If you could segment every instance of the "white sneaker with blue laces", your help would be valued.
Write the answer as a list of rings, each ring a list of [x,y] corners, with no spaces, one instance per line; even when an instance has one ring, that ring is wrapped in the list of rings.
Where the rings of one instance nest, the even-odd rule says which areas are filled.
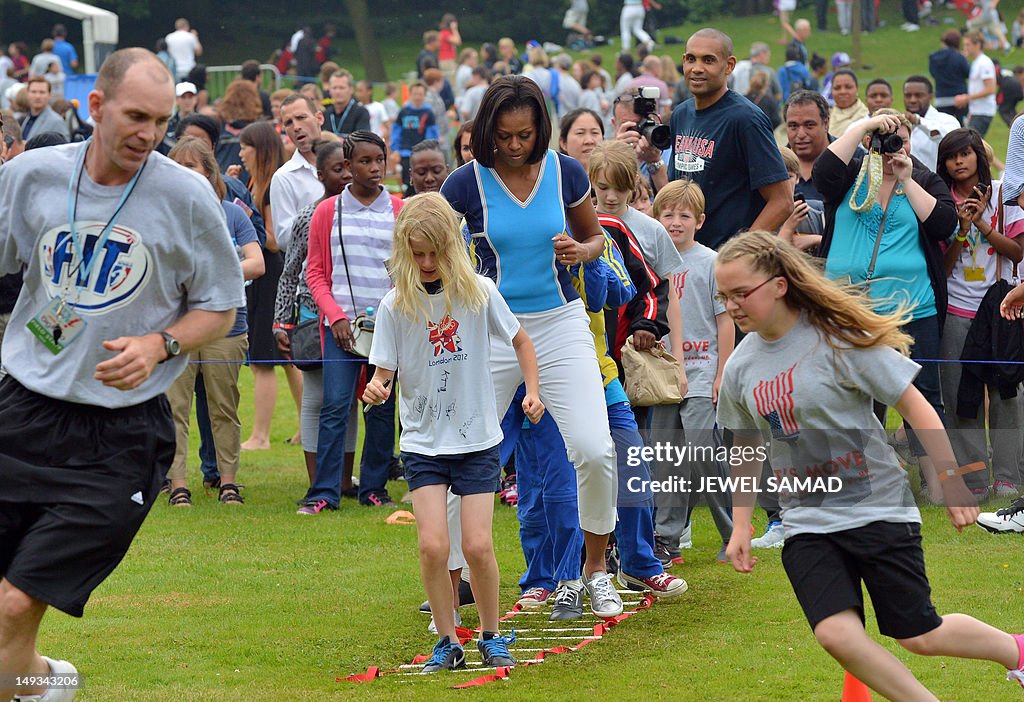
[[[784,528],[781,522],[774,521],[769,523],[768,527],[763,535],[751,541],[751,548],[782,548],[785,536]]]

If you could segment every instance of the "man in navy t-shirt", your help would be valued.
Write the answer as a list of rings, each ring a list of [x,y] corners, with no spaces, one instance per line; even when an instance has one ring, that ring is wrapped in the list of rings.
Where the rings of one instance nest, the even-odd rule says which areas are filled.
[[[706,200],[706,221],[696,240],[711,248],[717,248],[737,232],[749,229],[778,230],[793,210],[793,191],[767,116],[747,99],[728,89],[726,82],[736,63],[730,38],[720,31],[707,28],[698,31],[688,40],[684,57],[684,76],[693,97],[676,107],[670,121],[673,137],[672,158],[669,164],[669,179],[689,178],[701,186]]]

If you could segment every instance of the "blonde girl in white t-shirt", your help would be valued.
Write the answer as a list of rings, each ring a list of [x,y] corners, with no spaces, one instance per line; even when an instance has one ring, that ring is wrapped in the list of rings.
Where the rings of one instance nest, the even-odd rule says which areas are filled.
[[[402,424],[400,447],[416,514],[422,577],[440,640],[422,670],[426,673],[465,666],[465,655],[456,632],[448,567],[449,543],[447,516],[447,489],[461,497],[462,548],[473,575],[471,583],[482,624],[478,647],[484,667],[516,665],[507,647],[516,637],[502,637],[498,629],[498,570],[491,537],[494,495],[500,475],[499,448],[502,437],[490,371],[490,336],[513,345],[527,388],[522,408],[531,421],[538,422],[545,409],[539,398],[539,378],[533,343],[491,281],[474,273],[454,212],[443,196],[426,192],[407,201],[396,221],[392,254],[388,266],[395,286],[383,299],[378,310],[370,361],[377,368],[363,395],[364,403],[379,404],[389,398],[396,371],[401,367],[400,413]]]

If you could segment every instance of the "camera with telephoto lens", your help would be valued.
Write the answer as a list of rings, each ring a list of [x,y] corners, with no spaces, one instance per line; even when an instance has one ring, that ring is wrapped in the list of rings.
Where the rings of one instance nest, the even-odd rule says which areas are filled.
[[[884,134],[877,131],[872,134],[870,145],[870,150],[884,154],[890,154],[898,152],[902,149],[904,142],[903,137],[896,133]]]
[[[658,112],[658,102],[660,98],[660,88],[652,86],[639,88],[639,94],[634,96],[633,103],[634,114],[639,118],[638,124],[630,129],[644,136],[650,145],[660,150],[666,150],[671,144],[671,132],[668,126],[660,123],[655,117]]]

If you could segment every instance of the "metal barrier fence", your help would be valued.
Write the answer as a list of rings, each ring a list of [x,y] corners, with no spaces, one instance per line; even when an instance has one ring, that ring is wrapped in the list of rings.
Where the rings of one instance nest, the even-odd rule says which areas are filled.
[[[207,81],[206,88],[212,101],[223,96],[228,84],[240,77],[241,65],[233,66],[215,66],[207,67]],[[274,64],[260,64],[261,71],[260,84],[261,88],[270,92],[282,88],[282,76]]]

